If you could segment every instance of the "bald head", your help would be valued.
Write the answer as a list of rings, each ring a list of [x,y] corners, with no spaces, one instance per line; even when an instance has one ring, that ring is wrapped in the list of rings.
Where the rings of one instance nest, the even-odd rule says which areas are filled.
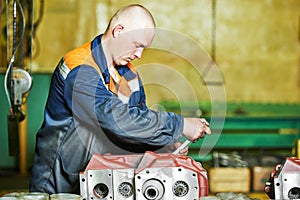
[[[106,32],[113,30],[117,25],[121,24],[125,29],[125,31],[129,31],[137,29],[150,28],[154,28],[155,26],[155,22],[153,17],[151,13],[146,8],[141,5],[137,4],[133,4],[122,8],[115,13],[111,19],[107,28]]]
[[[144,49],[150,46],[155,35],[155,23],[153,18],[151,14],[147,9],[140,5],[135,4],[124,7],[117,11],[115,15],[111,19],[109,24],[105,32],[102,37],[102,44],[104,52],[106,56],[107,62],[110,65],[126,65],[130,62],[137,58],[138,59],[142,58],[142,53]]]

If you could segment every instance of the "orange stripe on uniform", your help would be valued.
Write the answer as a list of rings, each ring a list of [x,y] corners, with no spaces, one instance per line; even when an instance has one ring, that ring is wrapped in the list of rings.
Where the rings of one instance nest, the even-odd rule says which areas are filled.
[[[89,42],[67,53],[64,57],[64,61],[70,70],[71,70],[76,67],[83,64],[89,65],[93,67],[101,74],[99,67],[97,65],[94,60],[92,56],[91,46],[91,42]]]
[[[132,72],[136,74],[137,74],[137,72],[133,65],[129,62],[127,65]]]

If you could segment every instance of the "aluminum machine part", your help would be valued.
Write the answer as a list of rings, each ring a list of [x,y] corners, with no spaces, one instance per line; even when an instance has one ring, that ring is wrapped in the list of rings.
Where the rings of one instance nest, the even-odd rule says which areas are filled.
[[[134,200],[134,190],[133,186],[134,176],[134,169],[116,169],[112,170],[112,169],[89,170],[85,173],[80,175],[80,184],[81,196],[85,199],[93,199],[110,200],[114,199],[119,200]]]
[[[286,160],[281,164],[276,165],[272,173],[271,172],[270,180],[266,183],[265,190],[265,191],[271,199],[300,199],[300,159],[298,158],[292,157],[290,158],[286,158]]]
[[[138,163],[142,156],[143,155],[131,155],[125,156],[113,155],[105,156],[94,154],[88,164],[84,172],[80,172],[80,193],[84,200],[92,199],[111,200],[134,200],[134,168]]]
[[[89,199],[100,199],[107,200],[112,199],[113,195],[113,190],[112,192],[113,184],[112,178],[113,174],[111,169],[107,169],[105,170],[89,170],[87,173],[87,184],[88,182],[87,192]]]
[[[113,183],[114,199],[119,200],[132,200],[136,199],[134,197],[134,170],[133,168],[129,168],[127,169],[114,169],[113,172]]]
[[[146,152],[137,167],[136,172],[136,177],[141,173],[154,168],[158,168],[162,170],[164,168],[172,168],[176,169],[179,167],[181,171],[176,172],[166,172],[163,174],[171,174],[171,178],[176,181],[173,183],[175,184],[174,188],[177,189],[181,187],[184,189],[186,185],[193,186],[195,184],[188,184],[195,179],[190,179],[190,176],[187,171],[191,173],[193,177],[197,177],[197,191],[198,189],[197,199],[202,196],[208,196],[208,182],[207,173],[200,163],[195,161],[191,158],[187,156],[172,154],[156,154],[152,152]],[[193,200],[194,198],[178,198],[180,199],[189,199]],[[180,181],[177,177],[182,177]],[[158,176],[157,176],[160,180],[162,179]],[[167,197],[164,199],[169,199]],[[170,193],[166,193],[167,195]],[[179,195],[175,198],[179,197]],[[134,179],[137,180],[137,178]],[[188,188],[194,188],[190,187]],[[177,193],[179,192],[174,192]]]
[[[80,193],[84,200],[92,199],[111,200],[171,200],[195,200],[202,196],[207,196],[208,192],[208,186],[207,173],[202,167],[200,163],[196,162],[189,157],[172,154],[158,154],[151,152],[147,152],[144,154],[120,155],[103,156],[95,154],[88,164],[84,172],[80,173]]]
[[[199,199],[199,191],[198,178],[197,174],[193,171],[182,167],[163,167],[161,168],[147,168],[142,171],[135,176],[136,194],[136,199],[141,200],[184,200],[188,199],[191,200],[195,200]]]

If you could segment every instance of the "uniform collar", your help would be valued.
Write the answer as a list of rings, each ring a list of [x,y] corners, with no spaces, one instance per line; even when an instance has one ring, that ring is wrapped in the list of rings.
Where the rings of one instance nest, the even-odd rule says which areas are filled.
[[[103,34],[99,35],[91,42],[91,49],[93,58],[100,69],[100,70],[102,73],[102,75],[106,84],[108,84],[110,80],[110,76],[107,65],[106,59],[102,46],[101,41]]]

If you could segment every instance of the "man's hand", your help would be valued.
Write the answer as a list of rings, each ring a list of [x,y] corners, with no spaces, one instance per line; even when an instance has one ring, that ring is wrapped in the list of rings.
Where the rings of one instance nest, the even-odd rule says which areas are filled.
[[[186,138],[191,141],[194,142],[198,141],[199,139],[204,137],[206,133],[207,134],[211,134],[211,131],[209,127],[209,123],[203,118],[184,118],[184,122],[183,133]]]
[[[177,153],[180,155],[187,155],[188,153],[188,147],[189,149],[188,145]],[[173,149],[174,151],[173,152],[180,147],[183,143],[182,142],[178,142],[173,145]]]

